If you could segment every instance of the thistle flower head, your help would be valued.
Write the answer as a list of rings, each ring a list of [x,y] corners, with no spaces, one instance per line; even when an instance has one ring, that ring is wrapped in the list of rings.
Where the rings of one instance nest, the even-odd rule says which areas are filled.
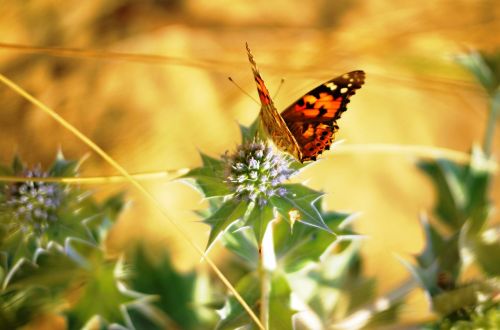
[[[233,192],[236,198],[258,203],[260,205],[265,205],[270,197],[277,195],[282,196],[286,194],[286,189],[280,185],[296,172],[290,166],[291,161],[289,157],[281,153],[276,152],[271,146],[262,141],[254,139],[239,146],[233,154],[226,153],[223,157],[225,165],[225,181]]]
[[[6,185],[5,190],[6,199],[4,203],[7,208],[12,210],[13,214],[21,228],[26,231],[32,230],[39,234],[46,230],[49,226],[57,220],[56,211],[61,204],[62,196],[62,191],[60,185],[56,183],[50,183],[31,181],[25,181]],[[49,176],[46,172],[42,172],[39,166],[31,170],[25,170],[23,175],[28,178],[40,178]]]

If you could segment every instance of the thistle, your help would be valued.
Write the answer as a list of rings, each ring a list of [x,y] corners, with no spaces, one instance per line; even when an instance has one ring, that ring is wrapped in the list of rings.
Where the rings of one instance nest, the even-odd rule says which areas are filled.
[[[261,242],[267,224],[279,216],[289,223],[291,228],[295,222],[322,229],[332,234],[331,229],[326,225],[315,203],[324,194],[309,188],[302,184],[292,184],[287,182],[294,174],[307,165],[299,163],[289,156],[277,150],[259,138],[257,131],[257,123],[250,127],[241,127],[242,137],[242,142],[233,153],[226,152],[219,160],[202,154],[203,166],[193,169],[182,178],[194,184],[206,198],[210,198],[212,209],[210,214],[203,214],[205,218],[204,222],[212,227],[206,249],[227,229],[234,224],[249,226],[253,228],[257,241]]]
[[[6,209],[11,210],[15,221],[24,232],[32,231],[38,234],[42,233],[57,221],[57,210],[61,204],[64,193],[62,187],[56,183],[48,183],[33,181],[25,181],[5,185],[5,200],[2,206]],[[32,169],[24,170],[23,176],[27,178],[41,178],[48,177],[48,173],[42,171],[40,165]]]
[[[256,139],[239,146],[233,154],[226,153],[222,158],[225,164],[225,177],[224,181],[228,184],[236,199],[254,202],[261,206],[268,204],[269,199],[274,196],[279,196],[283,197],[288,191],[280,185],[290,178],[296,171],[290,167],[291,159],[287,156],[274,150],[273,148],[263,141]]]

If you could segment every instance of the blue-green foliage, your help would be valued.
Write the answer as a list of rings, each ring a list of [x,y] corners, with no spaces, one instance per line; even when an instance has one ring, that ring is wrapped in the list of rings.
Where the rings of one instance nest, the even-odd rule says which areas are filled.
[[[427,244],[421,254],[416,257],[417,265],[407,264],[411,272],[430,296],[433,310],[443,318],[436,323],[427,327],[431,329],[474,329],[478,328],[493,329],[499,327],[500,307],[497,296],[500,288],[500,245],[499,241],[500,229],[492,224],[492,209],[490,194],[494,171],[490,156],[493,134],[498,114],[498,98],[500,94],[500,53],[488,55],[477,53],[470,53],[460,58],[465,67],[470,70],[491,97],[491,107],[484,144],[485,151],[478,147],[472,148],[468,164],[460,164],[444,159],[420,162],[419,166],[431,179],[435,189],[437,201],[434,210],[434,216],[429,219],[424,214],[421,218]],[[481,277],[465,282],[461,279],[461,274],[472,263],[482,271]]]
[[[113,196],[100,204],[92,198],[92,193],[60,182],[37,182],[38,177],[71,177],[77,175],[77,162],[65,160],[62,154],[58,154],[55,161],[48,171],[44,172],[38,167],[35,171],[24,166],[20,159],[16,157],[10,167],[2,166],[0,170],[2,175],[26,177],[24,181],[0,183],[0,270],[2,286],[0,293],[0,323],[4,329],[13,329],[28,323],[38,315],[62,310],[67,319],[68,329],[80,329],[92,318],[99,319],[102,325],[111,324],[132,327],[124,306],[137,299],[138,295],[126,290],[120,283],[117,260],[106,258],[104,242],[123,205],[122,195]],[[48,201],[46,190],[54,191],[58,199],[56,207],[44,210],[44,203]],[[42,216],[35,218],[35,213],[19,212],[21,207],[31,210],[39,208]]]

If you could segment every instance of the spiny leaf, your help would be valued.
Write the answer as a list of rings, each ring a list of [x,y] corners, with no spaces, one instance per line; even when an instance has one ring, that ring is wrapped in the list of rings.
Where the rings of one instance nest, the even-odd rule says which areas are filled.
[[[217,325],[216,329],[221,330],[232,330],[245,325],[252,327],[253,326],[253,322],[241,305],[233,296],[230,296],[221,312],[222,314],[221,319]],[[248,274],[239,281],[236,286],[236,290],[250,307],[255,310],[260,294],[260,282],[257,273],[253,272]]]
[[[300,184],[286,184],[282,186],[287,190],[287,194],[282,197],[271,197],[271,204],[275,206],[284,219],[290,221],[290,211],[297,211],[300,215],[300,222],[326,231],[334,235],[332,231],[327,226],[322,218],[320,213],[313,203],[320,198],[323,194]]]
[[[299,223],[294,228],[292,232],[284,222],[279,222],[275,225],[274,232],[274,244],[276,253],[280,266],[287,272],[294,272],[299,270],[311,263],[318,262],[320,258],[331,245],[336,242],[337,236],[325,231]],[[343,232],[350,233],[350,231],[340,231],[338,227],[351,215],[346,213],[328,212],[322,212],[321,215],[329,229],[334,232],[341,233]],[[320,200],[318,200],[313,204],[319,209],[320,207]]]
[[[359,242],[353,242],[346,248],[338,253],[326,255],[324,259],[309,270],[305,278],[300,276],[300,273],[290,275],[290,282],[295,293],[308,303],[322,321],[325,327],[330,326],[333,321],[337,322],[342,320],[350,313],[371,301],[375,293],[375,283],[373,279],[366,278],[362,276],[360,251],[360,246]]]
[[[257,242],[253,231],[251,227],[243,227],[236,230],[227,233],[223,236],[222,241],[225,247],[246,261],[255,269],[257,268],[259,255],[258,250]]]
[[[278,272],[274,272],[272,275],[269,299],[269,329],[293,329],[292,321],[292,317],[296,312],[291,306],[291,295],[292,291],[289,284],[284,275],[283,275]]]
[[[155,251],[155,258],[148,254],[144,247],[140,245],[131,251],[127,259],[131,269],[131,275],[127,281],[133,289],[146,294],[156,295],[156,299],[153,300],[153,305],[167,316],[162,318],[163,320],[168,319],[171,321],[161,324],[161,328],[169,328],[175,326],[184,329],[199,329],[208,326],[208,324],[200,312],[203,304],[207,302],[210,298],[197,296],[196,290],[199,277],[194,271],[183,274],[177,271],[172,264],[169,256],[165,250]],[[137,318],[132,318],[134,325]],[[203,292],[204,295],[211,294],[208,292]],[[215,315],[212,314],[212,322]],[[195,300],[204,298],[206,300]]]
[[[8,230],[5,234],[1,242],[1,249],[5,254],[6,270],[8,270],[21,259],[32,260],[35,252],[39,245],[37,240],[34,235],[27,235],[19,229]]]
[[[212,227],[210,233],[209,238],[207,244],[206,250],[208,250],[220,234],[236,221],[244,216],[247,210],[248,206],[248,202],[242,201],[228,200],[212,215],[204,221]]]
[[[20,288],[32,286],[49,287],[52,293],[61,293],[71,281],[81,280],[86,274],[86,270],[82,269],[78,264],[63,251],[63,248],[53,243],[46,251],[42,249],[38,250],[33,261],[22,259],[13,267],[7,276],[4,285],[10,288]]]
[[[264,236],[264,234],[269,223],[275,218],[273,205],[268,204],[267,205],[261,206],[256,205],[253,209],[248,217],[249,219],[249,225],[251,225],[254,231],[256,239],[259,244],[261,243]]]
[[[77,172],[77,168],[78,162],[73,160],[66,160],[62,153],[58,153],[55,160],[49,169],[48,173],[52,176],[59,177],[75,176]]]
[[[421,223],[424,230],[425,235],[425,239],[426,245],[422,253],[416,257],[420,267],[426,268],[430,266],[437,258],[441,252],[444,244],[445,244],[444,239],[436,230],[432,224],[430,224],[426,216],[422,214],[421,219]]]
[[[11,165],[12,169],[14,174],[20,174],[24,172],[25,167],[20,158],[19,155],[15,155]]]
[[[242,143],[249,142],[251,141],[257,136],[260,122],[260,118],[257,118],[251,125],[247,127],[242,125],[239,126],[242,139]]]
[[[421,268],[399,257],[399,260],[409,271],[418,282],[419,282],[420,286],[426,290],[431,297],[437,294],[442,291],[437,284],[437,265],[435,262],[431,267],[425,268]]]
[[[230,194],[231,192],[228,186],[221,178],[223,177],[224,167],[222,161],[203,154],[201,154],[203,166],[191,170],[180,179],[183,180],[194,185],[194,187],[198,188],[205,197],[211,197],[224,196]]]
[[[459,62],[471,72],[481,84],[490,94],[494,93],[496,89],[500,84],[500,52],[487,54],[474,51],[458,57]]]
[[[121,284],[117,280],[115,274],[117,263],[110,261],[105,261],[94,265],[86,280],[84,286],[79,289],[79,299],[66,313],[68,320],[68,329],[79,329],[93,316],[98,315],[108,322],[119,324],[123,326],[132,327],[129,321],[129,317],[126,311],[126,305],[132,303],[139,295],[129,291]],[[100,259],[99,257],[89,256],[93,259]]]
[[[491,179],[490,175],[481,165],[485,156],[478,150],[474,149],[472,155],[472,160],[470,164],[466,166],[458,165],[448,160],[440,160],[429,162],[421,162],[419,165],[432,179],[437,192],[438,201],[435,208],[436,213],[445,224],[455,231],[459,230],[464,223],[470,218],[475,226],[481,227],[484,223],[487,217],[489,209],[489,200],[487,195],[487,191]]]

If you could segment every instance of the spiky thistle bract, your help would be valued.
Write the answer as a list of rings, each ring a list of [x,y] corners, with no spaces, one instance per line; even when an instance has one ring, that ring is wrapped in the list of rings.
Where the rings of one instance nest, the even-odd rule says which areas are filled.
[[[258,134],[258,121],[249,127],[241,127],[242,141],[235,151],[226,153],[218,159],[202,154],[203,166],[193,169],[182,178],[193,184],[211,203],[211,212],[205,215],[204,222],[211,226],[211,230],[207,245],[207,250],[225,230],[236,223],[240,226],[250,226],[254,231],[257,241],[261,241],[267,226],[273,219],[280,217],[286,220],[292,228],[295,223],[315,227],[335,235],[325,223],[314,202],[324,194],[299,183],[289,183],[288,180],[301,169],[308,165],[296,161],[291,157],[277,150]]]

